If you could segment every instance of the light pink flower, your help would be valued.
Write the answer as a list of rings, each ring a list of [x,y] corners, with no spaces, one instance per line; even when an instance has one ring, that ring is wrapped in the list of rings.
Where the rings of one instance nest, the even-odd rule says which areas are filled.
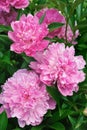
[[[46,90],[46,86],[41,82],[38,76],[35,72],[26,70],[27,69],[20,69],[22,70],[18,70],[13,76],[14,77],[9,78],[6,82],[2,87],[2,93],[0,95],[0,102],[2,105],[1,110],[0,108],[1,113],[4,109],[9,117],[14,117],[18,118],[18,122],[20,126],[20,127],[24,127],[26,125],[37,125],[41,123],[43,119],[43,117],[47,112],[48,109],[52,109],[51,110],[55,109],[55,105],[56,105],[55,101],[49,96]]]
[[[78,31],[75,32],[75,36],[73,33],[70,26],[68,24],[67,31],[66,33],[66,29],[66,21],[64,16],[56,9],[51,8],[51,9],[46,8],[44,9],[43,9],[36,13],[36,15],[39,19],[45,14],[46,14],[44,18],[43,23],[46,23],[48,25],[54,22],[64,23],[65,25],[63,25],[63,26],[59,28],[54,30],[55,31],[50,32],[48,36],[49,37],[54,38],[52,37],[58,36],[60,38],[67,39],[68,42],[73,42],[71,43],[76,44],[75,39],[78,37],[79,33]]]
[[[11,31],[8,32],[9,39],[10,37],[14,42],[11,46],[11,50],[17,52],[15,53],[20,53],[25,52],[26,54],[26,55],[30,56],[34,55],[37,51],[40,51],[47,47],[48,43],[48,41],[47,40],[43,40],[46,35],[48,34],[48,30],[46,24],[39,24],[39,20],[38,17],[34,16],[30,14],[28,16],[22,15],[19,21],[12,22],[11,26],[13,30],[13,32]]]
[[[17,8],[15,9],[19,9],[26,8],[29,4],[29,0],[0,0],[0,9],[2,9],[2,10],[7,12],[7,14],[10,10],[10,8],[11,6]]]
[[[0,24],[5,25],[10,25],[12,21],[15,21],[17,17],[17,12],[13,9],[11,9],[9,13],[6,12],[2,10],[0,10]]]
[[[62,43],[54,43],[48,47],[48,49],[43,52],[41,52],[37,53],[34,57],[36,60],[36,62],[31,62],[30,67],[36,71],[36,72],[40,74],[40,80],[46,84],[47,85],[52,85],[56,83],[57,81],[57,85],[58,89],[62,95],[66,96],[70,95],[69,96],[73,95],[73,91],[77,92],[76,91],[78,90],[78,83],[83,82],[85,78],[85,74],[84,73],[81,69],[83,69],[86,63],[85,62],[82,56],[75,56],[75,51],[73,46],[71,47],[66,47],[65,49],[65,45]]]

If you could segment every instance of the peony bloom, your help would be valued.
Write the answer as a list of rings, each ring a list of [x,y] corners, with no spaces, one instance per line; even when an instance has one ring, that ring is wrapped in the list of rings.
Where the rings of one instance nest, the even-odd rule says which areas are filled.
[[[0,25],[3,24],[1,25],[6,25],[7,26],[11,24],[11,22],[16,20],[17,16],[17,12],[13,9],[11,9],[9,13],[5,12],[2,10],[0,10]]]
[[[48,25],[54,22],[64,23],[65,25],[64,25],[61,27],[57,29],[56,29],[48,34],[49,35],[47,36],[52,38],[56,36],[60,38],[67,39],[68,42],[73,42],[71,43],[76,44],[75,39],[78,37],[79,33],[78,31],[75,32],[75,36],[73,33],[69,25],[68,25],[67,29],[67,33],[66,34],[66,22],[65,17],[57,10],[52,8],[50,9],[47,8],[43,9],[36,13],[36,16],[40,19],[44,14],[45,12],[46,14],[44,18],[43,23],[46,23]]]
[[[41,52],[37,53],[34,57],[37,61],[35,62],[31,62],[30,67],[36,71],[36,72],[40,74],[40,80],[47,85],[52,85],[56,83],[57,81],[57,85],[58,89],[62,95],[66,96],[70,96],[73,95],[73,91],[78,91],[78,83],[84,81],[85,77],[85,75],[83,71],[82,70],[86,64],[82,56],[75,56],[75,51],[73,46],[71,47],[66,47],[65,49],[65,45],[62,43],[54,43],[51,45],[49,45],[48,49],[43,52]]]
[[[11,6],[17,8],[15,9],[19,9],[26,8],[29,4],[29,0],[0,0],[0,9],[2,9],[2,10],[7,12],[8,14],[10,10],[10,8]]]
[[[16,7],[14,8],[19,9],[26,8],[29,4],[29,0],[9,0],[11,6]]]
[[[10,11],[10,7],[9,0],[0,0],[0,9],[4,11],[9,12]]]
[[[46,13],[44,18],[43,23],[46,23],[48,25],[54,22],[56,22],[65,23],[65,19],[63,15],[59,13],[57,9],[52,9],[54,8],[48,9],[49,8],[45,8],[36,13],[36,15],[39,19],[40,18],[45,14],[43,13]]]
[[[43,40],[46,35],[48,34],[48,30],[46,24],[39,24],[39,20],[38,17],[34,16],[30,14],[28,16],[22,15],[19,21],[12,22],[11,26],[13,30],[13,31],[14,32],[10,31],[8,33],[9,38],[13,40],[14,42],[11,46],[11,50],[17,52],[15,53],[20,53],[25,52],[26,54],[26,55],[30,56],[34,55],[37,51],[40,51],[47,47],[48,43],[48,41],[47,40]]]
[[[20,69],[22,70],[18,70],[13,76],[14,77],[9,78],[6,82],[2,87],[2,93],[0,95],[0,102],[2,105],[1,109],[0,107],[0,111],[1,113],[4,109],[9,117],[14,117],[18,118],[18,122],[20,126],[20,127],[24,127],[26,125],[37,125],[41,123],[44,115],[46,114],[48,109],[52,109],[51,110],[55,109],[55,105],[56,105],[55,101],[49,96],[46,90],[46,86],[41,82],[38,76],[35,72],[26,70],[27,69]]]

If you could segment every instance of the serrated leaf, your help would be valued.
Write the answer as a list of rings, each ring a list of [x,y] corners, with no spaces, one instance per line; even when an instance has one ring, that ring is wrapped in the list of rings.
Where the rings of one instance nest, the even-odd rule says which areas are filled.
[[[54,31],[54,30],[59,28],[63,26],[64,24],[65,23],[54,22],[48,25],[48,27],[50,32]]]
[[[11,27],[10,26],[0,25],[0,32],[7,32],[11,30]]]
[[[50,125],[49,127],[55,130],[65,130],[65,128],[63,124],[59,122],[57,122],[55,123]]]
[[[6,130],[7,128],[8,121],[7,116],[5,112],[4,111],[1,115],[0,113],[0,130]]]

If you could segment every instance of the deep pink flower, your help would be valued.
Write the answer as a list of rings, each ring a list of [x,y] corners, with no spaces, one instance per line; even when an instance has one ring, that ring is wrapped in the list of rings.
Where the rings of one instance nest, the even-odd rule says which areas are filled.
[[[41,52],[37,53],[34,57],[37,61],[35,62],[31,62],[30,67],[36,71],[36,72],[40,74],[40,78],[42,82],[43,82],[47,85],[52,85],[56,83],[57,81],[57,86],[61,94],[65,96],[69,96],[73,95],[73,91],[75,91],[75,93],[78,89],[78,83],[82,82],[85,78],[85,74],[84,73],[81,69],[83,69],[86,63],[85,62],[82,56],[73,56],[75,55],[75,51],[73,46],[71,47],[66,47],[65,49],[65,45],[62,43],[54,43],[48,47],[48,49],[43,52]]]
[[[10,8],[11,6],[17,8],[15,9],[19,9],[26,8],[29,4],[29,0],[0,0],[0,9],[2,9],[2,10],[7,12],[8,14],[10,10]]]
[[[11,31],[8,32],[9,39],[10,37],[14,42],[11,46],[11,50],[17,52],[15,53],[20,53],[25,52],[26,54],[26,55],[30,56],[34,55],[37,51],[40,51],[47,47],[48,43],[48,41],[47,40],[43,40],[46,35],[48,34],[48,30],[46,24],[39,24],[39,20],[38,17],[34,16],[30,14],[28,16],[22,15],[19,21],[12,22],[11,26],[13,30],[13,32]]]
[[[78,37],[79,33],[78,31],[75,32],[75,36],[73,33],[69,25],[68,24],[67,31],[66,33],[66,21],[64,16],[56,9],[51,8],[51,9],[46,8],[44,9],[43,9],[36,13],[36,15],[39,19],[45,14],[46,14],[44,18],[43,23],[46,23],[48,25],[54,22],[64,23],[65,25],[51,32],[50,32],[48,36],[52,38],[56,36],[58,36],[60,38],[67,39],[68,42],[73,42],[71,43],[76,44],[76,42],[74,40]]]
[[[14,8],[19,9],[26,8],[29,4],[29,0],[9,0],[11,6],[16,7]]]
[[[17,17],[17,12],[13,9],[11,9],[9,13],[6,12],[2,10],[0,10],[0,24],[5,25],[10,25],[12,21],[15,21]]]
[[[0,110],[1,113],[4,109],[9,117],[14,117],[18,118],[18,122],[20,126],[20,127],[24,127],[26,125],[37,125],[41,123],[43,119],[43,117],[47,112],[48,109],[52,109],[51,110],[55,109],[55,105],[56,105],[55,101],[49,96],[46,90],[46,86],[41,82],[38,76],[35,72],[26,70],[27,69],[20,69],[22,70],[18,70],[13,76],[14,77],[9,78],[6,82],[2,87],[2,93],[0,95],[0,102],[2,105],[2,106]]]
[[[58,22],[65,23],[65,19],[63,15],[60,13],[59,13],[57,9],[52,9],[54,8],[48,9],[49,8],[45,8],[36,13],[36,16],[40,18],[44,15],[45,12],[45,16],[43,22],[44,23],[45,21],[46,24],[50,24],[54,22]]]
[[[4,11],[9,12],[10,10],[10,5],[9,0],[0,0],[0,9],[2,9]]]

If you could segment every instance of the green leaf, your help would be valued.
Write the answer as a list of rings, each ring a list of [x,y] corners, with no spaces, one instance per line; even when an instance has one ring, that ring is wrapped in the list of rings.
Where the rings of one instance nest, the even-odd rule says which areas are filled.
[[[75,129],[79,128],[83,123],[83,116],[81,116],[78,120],[75,126]]]
[[[4,57],[3,56],[3,54],[0,50],[0,58]]]
[[[11,27],[10,26],[0,25],[0,32],[7,32],[11,30]]]
[[[56,123],[49,125],[49,127],[55,130],[65,130],[65,128],[63,124],[59,122],[56,122]]]
[[[7,35],[0,35],[0,43],[6,43],[4,44],[8,45],[12,42],[11,41],[8,37]]]
[[[80,40],[80,44],[81,42],[83,46],[85,45],[82,43],[85,43],[87,42],[87,33],[86,33],[80,38],[79,42]],[[87,44],[86,44],[86,48],[87,48]]]
[[[46,2],[46,0],[38,0],[38,4],[45,4]]]
[[[1,115],[0,113],[0,130],[6,130],[7,128],[8,120],[7,116],[5,112],[4,111]]]
[[[76,9],[77,20],[78,19],[79,21],[82,15],[82,9],[83,3],[82,3],[78,5]]]
[[[71,122],[73,128],[74,128],[77,120],[75,119],[77,118],[74,118],[69,115],[68,117],[70,122]]]
[[[18,12],[17,20],[19,20],[23,13],[23,10],[19,9]]]
[[[78,7],[78,5],[84,2],[84,0],[75,0],[75,1],[72,5],[71,12],[69,13],[73,14],[74,10]]]
[[[23,130],[19,128],[15,128],[17,129],[12,129],[15,130]]]
[[[84,31],[84,28],[87,32],[87,23],[83,23],[81,24],[77,24],[79,25],[75,26],[75,30],[79,29],[81,32]]]
[[[0,82],[1,84],[5,82],[5,72],[4,72],[0,74]]]
[[[81,115],[76,119],[75,117],[71,117],[70,114],[68,117],[71,123],[74,130],[76,130],[83,124],[83,120],[84,120],[83,116]]]
[[[48,110],[48,111],[45,115],[46,118],[51,117],[52,117],[52,115],[51,110]]]
[[[59,28],[63,26],[65,24],[63,23],[55,22],[50,24],[49,23],[48,27],[50,31],[50,32],[54,31],[54,30]]]
[[[53,113],[52,117],[48,118],[47,122],[48,122],[49,125],[54,124],[54,123],[59,121],[60,117],[59,111],[57,109],[57,111]]]
[[[7,65],[6,67],[9,74],[12,75],[13,75],[13,73],[17,71],[17,70],[16,66],[11,65]]]
[[[2,59],[2,63],[3,62],[7,64],[11,65],[10,56],[10,51],[7,51],[4,55]]]
[[[61,0],[57,1],[57,4],[55,5],[59,6],[57,8],[63,13],[65,13],[65,9],[67,5],[67,1],[65,0]]]
[[[30,64],[25,61],[23,61],[23,63],[21,65],[21,69],[23,69],[28,67],[29,69],[28,65]]]
[[[84,10],[84,11],[81,17],[82,19],[86,17],[87,17],[87,10]]]
[[[32,130],[42,130],[44,127],[44,125],[38,125],[40,126],[35,126],[30,129]]]
[[[34,61],[34,58],[32,57],[27,56],[23,53],[22,52],[22,56],[26,63],[28,63],[28,64],[32,61]]]
[[[57,89],[57,88],[50,86],[49,88],[47,85],[47,90],[48,92],[59,105],[59,102],[60,96]]]
[[[46,15],[46,13],[44,13],[40,19],[39,22],[41,25]]]

